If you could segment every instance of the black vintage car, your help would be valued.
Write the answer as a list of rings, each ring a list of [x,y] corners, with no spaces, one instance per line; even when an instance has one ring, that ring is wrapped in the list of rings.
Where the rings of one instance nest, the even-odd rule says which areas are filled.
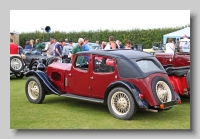
[[[24,54],[26,58],[24,59],[25,65],[29,68],[27,69],[32,70],[35,65],[38,69],[39,62],[40,63],[44,64],[44,66],[48,66],[50,64],[56,59],[55,57],[49,58],[43,53],[42,52],[35,49],[23,49],[23,54]]]

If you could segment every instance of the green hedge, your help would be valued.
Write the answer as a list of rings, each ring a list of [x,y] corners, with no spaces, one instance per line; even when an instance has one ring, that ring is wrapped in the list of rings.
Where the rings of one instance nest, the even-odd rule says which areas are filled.
[[[118,30],[120,31],[112,30],[104,30],[90,31],[92,30],[85,32],[87,31],[77,32],[63,32],[55,31],[48,33],[39,31],[24,33],[24,32],[19,35],[20,43],[21,46],[24,47],[27,40],[34,39],[41,39],[39,40],[43,41],[43,36],[45,42],[49,41],[49,38],[54,38],[58,40],[63,40],[66,38],[70,39],[76,42],[77,42],[78,38],[83,37],[81,38],[88,37],[90,42],[94,42],[97,40],[99,40],[100,44],[102,41],[108,41],[109,36],[114,36],[115,40],[120,40],[124,45],[126,40],[127,39],[131,40],[132,44],[142,44],[143,46],[143,48],[151,48],[153,42],[163,42],[163,35],[173,32],[186,27],[190,25],[186,25],[186,26],[177,27],[173,28],[163,28],[149,29],[143,30],[145,29],[139,30],[141,29],[123,30]]]

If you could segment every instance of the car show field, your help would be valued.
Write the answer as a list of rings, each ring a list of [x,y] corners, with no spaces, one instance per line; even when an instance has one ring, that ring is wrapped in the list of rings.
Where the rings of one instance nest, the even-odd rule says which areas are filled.
[[[146,111],[138,111],[135,116],[135,117],[127,121],[117,119],[112,117],[105,105],[77,99],[61,97],[53,95],[47,96],[42,104],[30,104],[26,98],[24,86],[27,79],[27,76],[22,79],[18,79],[14,76],[10,78],[10,129],[182,129],[187,130],[191,129],[190,117],[190,98],[182,98],[182,104],[174,107],[171,110],[157,113]]]

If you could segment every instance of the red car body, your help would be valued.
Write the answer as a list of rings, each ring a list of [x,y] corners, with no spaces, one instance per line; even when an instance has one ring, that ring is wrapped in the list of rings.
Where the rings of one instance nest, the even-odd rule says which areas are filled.
[[[190,53],[177,53],[173,54],[161,53],[156,53],[155,56],[165,68],[168,67],[177,67],[190,66]]]
[[[137,109],[143,109],[157,111],[167,110],[180,103],[180,98],[175,92],[163,67],[155,57],[150,54],[143,52],[131,50],[96,50],[92,51],[86,51],[75,54],[74,59],[72,63],[62,63],[54,62],[47,67],[45,72],[37,70],[35,71],[31,70],[26,75],[28,78],[25,86],[26,96],[31,103],[42,103],[46,95],[51,94],[67,97],[91,101],[106,104],[110,112],[115,118],[124,119],[130,119],[135,114]],[[83,63],[85,55],[89,59]]]
[[[156,53],[155,56],[163,66],[167,72],[168,75],[171,82],[172,83],[175,90],[180,96],[190,96],[190,53],[183,53],[179,52],[181,53],[170,54],[164,53]]]

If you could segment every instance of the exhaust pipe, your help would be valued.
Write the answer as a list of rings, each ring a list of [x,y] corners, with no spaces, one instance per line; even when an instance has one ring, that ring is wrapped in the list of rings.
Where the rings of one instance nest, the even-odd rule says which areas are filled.
[[[158,110],[150,109],[144,109],[147,111],[154,112],[158,112]]]

